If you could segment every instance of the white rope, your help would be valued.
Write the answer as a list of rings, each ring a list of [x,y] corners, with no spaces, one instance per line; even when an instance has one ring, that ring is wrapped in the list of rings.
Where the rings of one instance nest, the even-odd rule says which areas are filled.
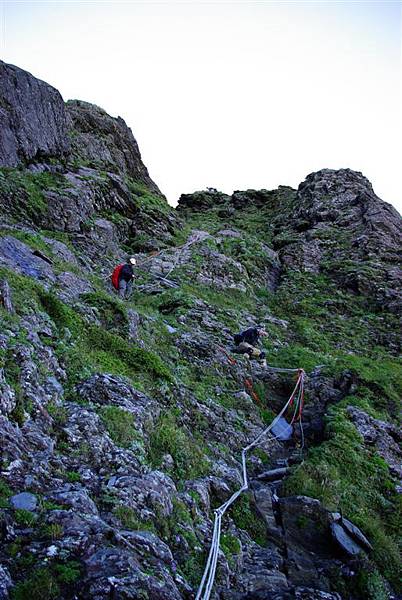
[[[219,508],[215,510],[214,526],[210,550],[203,575],[195,600],[209,600],[214,583],[220,547],[221,523],[223,515],[241,494],[249,488],[247,472],[246,458],[247,452],[255,447],[259,443],[261,439],[269,434],[271,430],[283,415],[294,399],[295,401],[295,416],[300,405],[304,383],[304,373],[303,369],[284,370],[286,371],[299,372],[299,376],[291,395],[279,414],[274,418],[270,425],[259,434],[249,445],[242,449],[241,454],[243,485],[223,504]],[[277,438],[271,434],[272,440]]]
[[[275,367],[268,365],[265,368],[265,370],[269,370],[275,372],[282,372],[287,373],[285,372],[294,373],[299,371],[299,369],[281,368]]]
[[[168,277],[177,266],[180,257],[183,253],[186,250],[194,244],[200,242],[198,241],[202,241],[202,235],[198,234],[186,241],[184,245],[179,248],[177,248],[178,251],[174,260],[173,265],[168,271],[167,273],[162,275],[160,279],[164,280]]]
[[[301,386],[300,386],[297,394],[297,398],[294,405],[294,409],[293,416],[291,420],[291,424],[293,424],[296,419],[299,408],[299,406],[301,398]]]
[[[300,423],[301,439],[301,456],[303,456],[303,451],[305,443],[304,434],[303,426],[301,417],[300,419]]]

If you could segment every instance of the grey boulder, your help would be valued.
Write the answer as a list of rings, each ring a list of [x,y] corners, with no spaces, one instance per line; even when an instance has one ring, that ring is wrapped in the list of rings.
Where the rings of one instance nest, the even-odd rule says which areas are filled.
[[[348,555],[352,556],[356,556],[362,552],[362,547],[354,541],[351,537],[340,524],[336,523],[331,523],[331,531],[334,538],[339,545]]]
[[[18,494],[11,497],[10,502],[14,509],[19,509],[23,510],[34,511],[37,507],[37,499],[35,495],[31,493],[27,492],[23,492]]]

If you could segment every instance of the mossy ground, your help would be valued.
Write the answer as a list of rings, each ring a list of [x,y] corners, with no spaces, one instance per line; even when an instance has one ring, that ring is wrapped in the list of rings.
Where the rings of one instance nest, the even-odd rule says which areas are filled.
[[[38,217],[43,216],[47,211],[47,204],[44,195],[44,191],[55,190],[59,190],[66,186],[67,182],[63,176],[55,173],[46,172],[34,173],[24,170],[2,167],[0,170],[0,193],[6,197],[19,198],[9,207],[9,211],[16,220],[21,220],[22,215],[26,217],[34,223],[38,222]]]
[[[100,415],[111,438],[119,445],[123,447],[129,447],[135,439],[137,439],[138,435],[135,428],[135,423],[134,416],[130,413],[116,406],[105,406],[100,409]]]
[[[207,474],[209,463],[201,449],[202,443],[200,439],[198,440],[192,435],[179,425],[177,415],[172,411],[162,414],[153,432],[151,433],[149,455],[152,466],[158,469],[161,465],[161,461],[164,455],[168,454],[173,458],[174,464],[170,474],[178,480],[192,479]]]

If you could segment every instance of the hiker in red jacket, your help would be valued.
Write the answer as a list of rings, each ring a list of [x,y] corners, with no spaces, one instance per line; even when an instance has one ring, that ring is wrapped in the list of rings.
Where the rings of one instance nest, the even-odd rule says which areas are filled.
[[[136,259],[133,257],[129,259],[129,263],[118,265],[114,270],[112,276],[112,283],[114,287],[118,290],[119,294],[122,299],[128,299],[132,292],[134,273],[133,267],[136,265]]]

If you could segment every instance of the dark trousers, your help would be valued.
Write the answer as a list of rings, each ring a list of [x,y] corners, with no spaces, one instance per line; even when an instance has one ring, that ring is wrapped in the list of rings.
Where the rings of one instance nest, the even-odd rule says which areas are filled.
[[[119,295],[121,299],[129,298],[132,292],[133,282],[132,280],[128,281],[124,279],[120,279],[119,284]]]

